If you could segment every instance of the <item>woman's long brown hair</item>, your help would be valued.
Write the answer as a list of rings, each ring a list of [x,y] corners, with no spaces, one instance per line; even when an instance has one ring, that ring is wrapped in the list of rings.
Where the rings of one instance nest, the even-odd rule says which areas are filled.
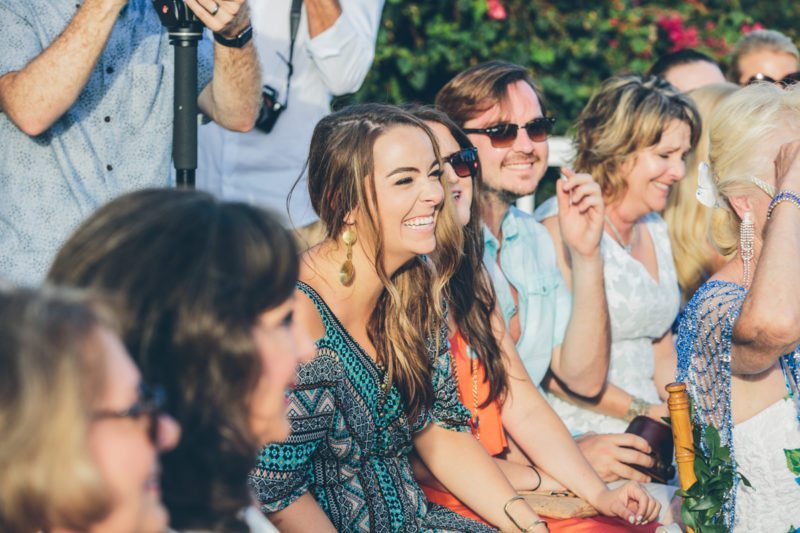
[[[384,365],[390,381],[394,383],[403,398],[409,418],[413,420],[433,404],[431,362],[426,355],[431,338],[438,340],[445,316],[444,305],[444,287],[457,265],[462,246],[461,235],[452,208],[452,199],[446,195],[436,223],[436,253],[433,262],[420,256],[393,273],[387,273],[383,266],[383,243],[378,207],[368,199],[375,197],[373,146],[378,138],[394,126],[410,126],[422,129],[432,142],[436,158],[440,160],[435,136],[423,121],[394,106],[379,104],[364,104],[349,107],[323,118],[315,128],[312,138],[308,164],[308,183],[312,205],[326,227],[328,239],[337,240],[343,231],[345,218],[356,207],[366,210],[369,227],[360,229],[359,240],[375,250],[374,265],[384,287],[368,324],[368,334],[377,351],[378,361]]]
[[[507,390],[507,373],[504,360],[492,327],[492,313],[496,303],[496,297],[483,262],[484,250],[483,230],[478,203],[482,180],[479,168],[473,180],[473,190],[470,208],[470,220],[463,228],[464,252],[453,275],[444,290],[454,319],[463,337],[485,369],[485,379],[489,382],[490,390],[487,399],[480,407],[485,407],[498,398],[501,402]],[[438,123],[446,127],[462,149],[473,147],[471,141],[445,113],[432,107],[410,106],[405,108],[415,116],[425,121]]]

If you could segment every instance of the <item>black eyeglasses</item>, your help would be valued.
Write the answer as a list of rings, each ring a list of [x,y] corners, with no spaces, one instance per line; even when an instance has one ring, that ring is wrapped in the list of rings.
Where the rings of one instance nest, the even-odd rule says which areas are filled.
[[[788,74],[779,80],[776,80],[762,73],[758,73],[750,78],[747,83],[747,85],[759,82],[765,82],[774,83],[786,87],[793,85],[796,83],[800,82],[800,71]]]
[[[102,410],[96,411],[92,416],[96,420],[111,418],[116,419],[123,418],[138,419],[144,416],[148,416],[148,436],[153,444],[157,444],[158,440],[159,422],[159,418],[163,413],[166,397],[164,388],[160,386],[149,386],[142,384],[139,388],[139,399],[132,405],[128,408],[120,411],[108,410]]]
[[[444,162],[451,165],[457,176],[463,178],[470,177],[474,178],[477,174],[479,165],[478,158],[477,148],[473,147],[469,147],[460,150],[444,158]]]
[[[476,129],[463,129],[464,133],[471,134],[483,134],[489,136],[492,146],[496,148],[507,148],[513,144],[517,136],[520,126],[516,124],[499,124],[491,127]],[[526,131],[530,139],[534,142],[543,142],[549,137],[556,119],[555,117],[538,117],[522,126]]]

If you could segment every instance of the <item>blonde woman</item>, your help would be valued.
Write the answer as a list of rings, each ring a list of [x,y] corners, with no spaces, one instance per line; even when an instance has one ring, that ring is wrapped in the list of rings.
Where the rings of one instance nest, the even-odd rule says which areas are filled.
[[[729,82],[705,86],[692,91],[687,94],[695,103],[702,119],[701,135],[697,145],[686,157],[686,176],[671,187],[666,208],[663,215],[668,227],[683,305],[689,300],[700,285],[724,265],[725,259],[713,245],[710,239],[711,210],[701,204],[696,198],[698,166],[701,162],[708,160],[709,146],[709,121],[714,111],[723,99],[740,88],[736,85]]]
[[[55,533],[80,532],[101,533],[165,531],[168,515],[160,498],[157,454],[175,447],[179,434],[177,423],[160,413],[163,397],[141,384],[139,373],[115,332],[111,318],[102,306],[80,294],[47,289],[40,293],[27,290],[0,292],[0,466],[0,532],[49,531]]]
[[[732,465],[748,479],[751,487],[734,477],[732,490],[724,495],[724,503],[718,523],[735,532],[768,531],[793,531],[800,523],[800,467],[800,406],[798,392],[800,378],[800,172],[800,85],[784,91],[769,83],[749,86],[728,97],[718,108],[711,121],[710,167],[701,179],[700,198],[714,210],[712,225],[714,242],[725,253],[733,254],[733,258],[698,290],[682,314],[678,335],[678,379],[687,382],[694,409],[694,423],[703,428],[713,425],[718,428],[723,444],[730,446]]]
[[[594,432],[622,433],[635,416],[646,415],[658,420],[668,412],[663,401],[664,386],[674,377],[675,351],[670,331],[679,309],[679,289],[666,225],[658,213],[665,208],[670,188],[685,176],[684,158],[696,144],[700,128],[699,116],[692,102],[662,79],[630,76],[606,79],[578,118],[576,171],[590,173],[601,188],[605,205],[605,230],[601,243],[605,286],[611,329],[610,363],[607,386],[596,398],[586,399],[571,393],[554,380],[551,384],[553,406],[573,433]],[[570,260],[565,251],[556,218],[557,204],[552,199],[536,211],[555,240],[559,264],[568,283],[571,277]]]

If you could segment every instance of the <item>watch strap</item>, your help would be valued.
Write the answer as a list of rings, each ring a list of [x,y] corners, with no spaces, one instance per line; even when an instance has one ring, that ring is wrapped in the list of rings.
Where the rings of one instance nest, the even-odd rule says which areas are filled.
[[[212,33],[216,42],[224,46],[234,48],[241,48],[245,45],[252,39],[253,33],[252,25],[249,25],[234,38],[228,38],[216,32]]]

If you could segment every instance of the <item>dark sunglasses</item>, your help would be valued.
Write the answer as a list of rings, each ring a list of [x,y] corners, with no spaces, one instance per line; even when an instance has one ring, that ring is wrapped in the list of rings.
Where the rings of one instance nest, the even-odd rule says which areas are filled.
[[[138,419],[144,416],[148,416],[148,436],[153,444],[157,444],[158,440],[159,424],[159,417],[164,413],[163,409],[165,404],[166,396],[164,388],[159,386],[149,386],[142,384],[139,389],[139,399],[132,405],[128,408],[121,411],[105,410],[96,411],[93,416],[94,420],[106,419],[110,418],[115,419],[125,418]]]
[[[464,133],[471,134],[483,134],[489,136],[492,146],[496,148],[507,148],[513,144],[517,136],[520,126],[516,124],[499,124],[491,127],[476,129],[463,129]],[[540,117],[535,119],[522,126],[526,131],[529,138],[534,142],[543,142],[549,137],[556,119],[553,117]]]
[[[473,147],[469,147],[460,150],[444,158],[443,161],[451,165],[457,176],[464,178],[469,177],[474,178],[477,174],[479,164],[478,159],[477,148]]]
[[[747,85],[759,82],[764,82],[775,83],[785,87],[793,85],[800,81],[800,71],[798,72],[791,73],[778,80],[776,80],[769,76],[759,73],[753,76],[748,80]]]

